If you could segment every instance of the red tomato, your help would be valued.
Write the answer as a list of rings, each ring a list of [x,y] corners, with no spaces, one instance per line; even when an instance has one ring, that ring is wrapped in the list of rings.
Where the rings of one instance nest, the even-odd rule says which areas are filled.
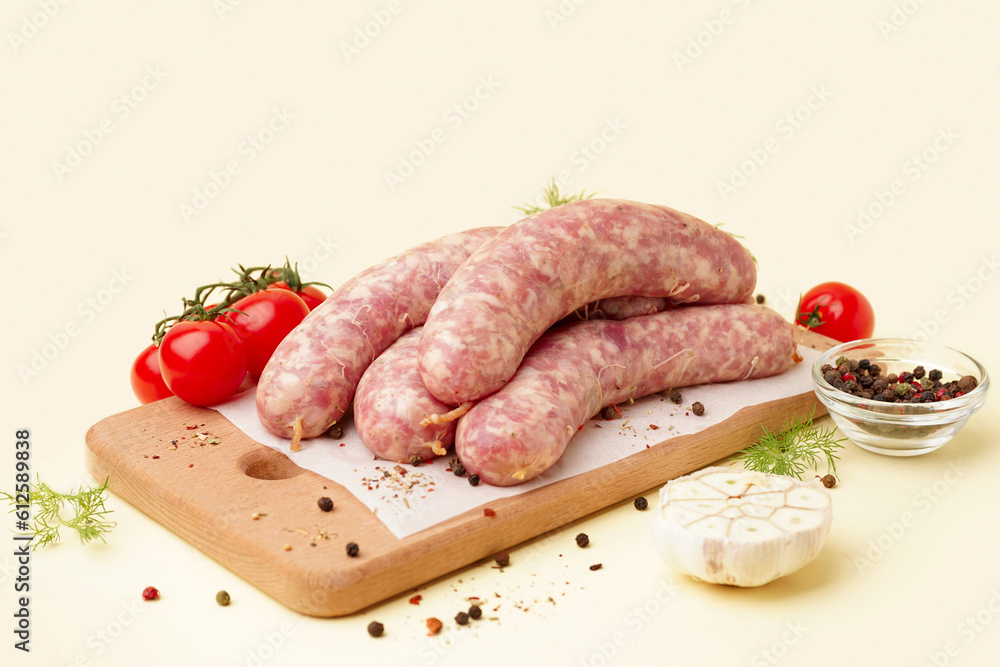
[[[199,321],[181,320],[168,329],[161,342],[159,350],[159,365],[164,381],[173,393],[183,400],[194,405],[204,406],[216,404],[231,396],[240,385],[246,374],[246,356],[240,338],[228,324],[215,321]]]
[[[229,312],[223,316],[230,322],[242,341],[246,353],[248,373],[258,378],[278,345],[305,317],[310,311],[303,299],[289,290],[277,289],[260,291],[242,298],[232,304],[232,308],[246,314]]]
[[[827,282],[816,286],[805,293],[800,300],[797,312],[797,322],[821,334],[842,342],[871,337],[874,330],[874,312],[871,304],[866,297],[853,287],[839,282]]]
[[[142,351],[132,364],[130,375],[130,381],[133,392],[141,404],[145,404],[174,395],[164,381],[160,370],[158,358],[158,349],[155,344],[151,344]]]
[[[326,299],[326,294],[320,289],[313,285],[307,285],[302,287],[300,291],[294,293],[300,297],[306,304],[309,310],[311,311]],[[285,281],[278,281],[267,286],[267,290],[278,289],[292,291]]]

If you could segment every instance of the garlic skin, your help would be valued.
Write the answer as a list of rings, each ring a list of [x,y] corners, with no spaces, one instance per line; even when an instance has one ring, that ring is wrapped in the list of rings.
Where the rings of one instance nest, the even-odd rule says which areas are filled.
[[[832,507],[830,495],[820,484],[800,481],[786,476],[720,467],[709,467],[670,481],[661,489],[658,511],[653,520],[654,543],[663,560],[674,569],[707,582],[744,587],[760,586],[796,571],[814,559],[821,549],[832,524]]]

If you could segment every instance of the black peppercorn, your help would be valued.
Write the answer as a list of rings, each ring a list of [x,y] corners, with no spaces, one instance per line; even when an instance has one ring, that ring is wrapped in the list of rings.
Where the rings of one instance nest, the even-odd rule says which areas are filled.
[[[411,465],[416,466],[414,467],[421,465],[424,461],[423,457],[419,454],[415,454],[410,457],[409,461]]]
[[[469,483],[473,486],[477,486],[478,485],[480,481],[480,477],[476,474],[471,474],[468,479]]]
[[[466,471],[463,464],[457,463],[452,466],[452,471],[454,475],[461,477],[465,475]]]
[[[634,507],[638,510],[643,511],[648,508],[648,502],[645,497],[640,496],[634,500]]]
[[[871,363],[868,369],[868,374],[874,377],[878,377],[881,373],[881,368],[878,364]]]
[[[831,488],[835,486],[837,482],[836,478],[832,474],[827,474],[820,479],[824,487]]]
[[[349,557],[357,557],[359,554],[359,548],[358,544],[353,542],[349,542],[346,546],[346,552]]]
[[[933,382],[939,381],[942,379],[943,375],[942,371],[938,369],[932,369],[928,374],[928,378]]]
[[[318,506],[321,510],[325,512],[329,512],[333,509],[334,505],[333,501],[328,497],[323,496],[319,498],[317,502]]]
[[[755,296],[755,300],[757,304],[764,304],[766,299],[764,294],[759,293]]]
[[[668,397],[670,401],[676,404],[680,404],[682,401],[682,395],[680,391],[676,389],[671,389],[668,393]]]
[[[472,604],[467,614],[473,619],[479,619],[483,613],[481,609],[478,605]]]
[[[463,612],[458,612],[455,618],[456,623],[460,625],[464,625],[468,624],[470,617],[469,613]]]
[[[870,360],[866,359],[860,359],[858,364],[859,369],[867,371],[871,365]]]
[[[705,414],[705,409],[702,403],[698,402],[694,402],[691,407],[693,413],[697,416],[701,416]]]
[[[589,545],[589,537],[585,533],[581,533],[576,536],[576,542],[579,547],[584,548]]]
[[[384,630],[383,624],[376,621],[372,621],[367,627],[368,634],[374,637],[378,637],[382,635]]]
[[[922,379],[926,373],[924,366],[920,365],[915,367],[913,371],[913,377],[918,380]]]
[[[501,567],[506,567],[509,563],[510,559],[509,554],[505,551],[501,551],[495,555],[494,559],[497,564]]]

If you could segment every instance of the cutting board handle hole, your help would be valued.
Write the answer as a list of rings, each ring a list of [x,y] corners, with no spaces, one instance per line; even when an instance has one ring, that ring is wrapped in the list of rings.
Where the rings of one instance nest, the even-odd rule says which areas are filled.
[[[246,475],[253,478],[264,480],[279,480],[291,478],[303,473],[304,469],[299,467],[285,455],[268,447],[262,446],[242,456],[239,460],[240,469]]]

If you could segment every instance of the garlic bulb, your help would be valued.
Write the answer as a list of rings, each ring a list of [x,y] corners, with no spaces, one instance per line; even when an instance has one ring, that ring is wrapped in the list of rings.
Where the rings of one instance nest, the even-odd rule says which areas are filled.
[[[720,467],[709,467],[670,481],[661,489],[659,508],[653,524],[654,542],[662,558],[674,569],[708,582],[746,587],[759,586],[800,569],[818,554],[830,529],[832,518],[830,494],[818,484],[806,483],[786,476]]]

